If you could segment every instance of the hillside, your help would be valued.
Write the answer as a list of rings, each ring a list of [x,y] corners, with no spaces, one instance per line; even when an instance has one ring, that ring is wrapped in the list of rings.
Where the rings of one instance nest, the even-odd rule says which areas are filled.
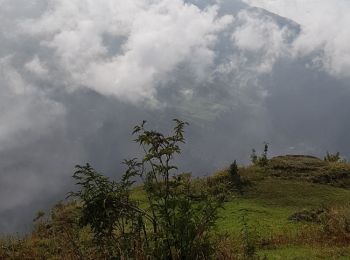
[[[218,225],[220,231],[236,235],[242,228],[240,217],[244,215],[253,237],[260,248],[259,255],[266,256],[270,259],[350,259],[350,248],[348,244],[350,236],[350,191],[349,187],[350,173],[350,168],[347,163],[327,162],[316,157],[299,155],[276,156],[270,160],[266,169],[252,166],[241,168],[240,173],[253,183],[247,188],[242,196],[235,196],[225,204],[225,208],[222,212],[222,217]],[[335,215],[326,220],[318,220],[318,216],[328,218],[321,215]],[[337,234],[346,236],[340,238],[336,238]],[[340,219],[343,213],[346,219]],[[323,233],[324,229],[328,232]],[[221,174],[225,174],[224,170]]]
[[[217,258],[224,259],[251,259],[255,258],[268,259],[350,259],[350,253],[350,165],[344,162],[328,162],[312,156],[296,155],[272,157],[264,167],[252,165],[239,168],[239,174],[245,184],[239,192],[231,186],[227,186],[229,176],[229,170],[225,169],[216,173],[207,179],[198,179],[192,181],[200,187],[204,181],[216,185],[228,194],[224,206],[220,211],[216,229],[221,241],[217,249]],[[94,259],[99,258],[95,253],[90,230],[86,228],[80,229],[75,225],[79,216],[79,204],[72,203],[58,204],[53,209],[50,217],[46,218],[41,214],[36,219],[36,226],[33,232],[23,239],[15,238],[5,238],[1,239],[0,258],[21,258],[26,257],[52,259]],[[142,201],[146,209],[147,203],[142,187],[135,187],[132,196]],[[72,229],[79,229],[76,237],[72,237]]]

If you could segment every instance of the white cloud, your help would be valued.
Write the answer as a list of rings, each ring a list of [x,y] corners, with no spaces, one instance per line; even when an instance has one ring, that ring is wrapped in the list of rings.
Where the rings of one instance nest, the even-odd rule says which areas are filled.
[[[42,64],[42,63],[38,57],[39,56],[35,56],[30,62],[26,63],[24,67],[29,71],[41,77],[46,75],[48,73],[48,69],[46,68],[44,64]]]
[[[134,102],[154,100],[158,83],[166,81],[166,74],[175,69],[182,61],[195,61],[196,69],[199,76],[204,75],[203,71],[212,64],[215,54],[210,48],[215,42],[217,32],[224,29],[232,20],[231,16],[217,17],[217,6],[202,10],[194,5],[185,3],[181,0],[158,0],[148,1],[132,0],[126,1],[104,0],[99,2],[86,0],[51,0],[47,12],[39,19],[30,20],[23,24],[24,29],[34,35],[41,35],[44,39],[41,45],[54,49],[57,61],[71,76],[71,80],[76,86],[83,85],[106,95],[111,95]],[[121,51],[113,56],[109,55],[108,50],[111,46],[107,46],[103,41],[105,35],[124,39],[125,43],[121,47]]]
[[[237,20],[238,24],[233,33],[232,38],[234,43],[244,54],[235,62],[243,63],[243,67],[250,67],[258,73],[266,73],[271,72],[274,64],[278,58],[289,56],[290,52],[289,47],[289,40],[293,32],[286,26],[279,26],[273,18],[265,14],[260,10],[254,10],[244,10],[239,13]],[[247,59],[248,55],[253,55],[253,59]]]
[[[0,125],[0,149],[3,150],[15,145],[24,145],[23,142],[32,141],[50,132],[50,126],[60,120],[64,114],[64,108],[59,104],[49,99],[37,88],[24,80],[20,73],[11,65],[11,56],[0,59],[0,77],[2,80],[1,86],[0,107],[0,122],[6,122]],[[28,136],[32,136],[29,140]]]
[[[272,0],[245,0],[248,4],[262,8],[279,15],[291,19],[300,24],[302,30],[298,38],[294,44],[294,50],[296,55],[301,56],[308,55],[312,53],[318,52],[318,57],[314,60],[317,60],[316,66],[320,67],[333,75],[340,77],[350,77],[350,36],[349,32],[350,20],[349,11],[350,13],[350,2],[346,0],[336,0],[332,1],[326,0],[309,0],[311,1],[297,0],[282,1]]]

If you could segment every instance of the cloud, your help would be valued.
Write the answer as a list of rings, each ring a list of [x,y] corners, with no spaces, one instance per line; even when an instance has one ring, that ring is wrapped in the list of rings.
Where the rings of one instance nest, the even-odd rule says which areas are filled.
[[[27,63],[26,63],[24,67],[29,71],[41,77],[45,76],[48,72],[48,70],[45,66],[36,55],[32,60]]]
[[[13,56],[9,56],[0,59],[0,76],[1,80],[0,111],[0,196],[0,216],[4,216],[9,211],[15,211],[20,208],[27,207],[39,201],[43,201],[57,193],[61,193],[65,183],[66,169],[72,168],[83,152],[79,150],[79,146],[68,144],[69,138],[65,136],[66,120],[66,109],[62,104],[50,98],[46,90],[41,89],[32,82],[28,82],[24,76],[25,73],[16,67]],[[12,231],[19,227],[23,228],[23,215],[30,219],[28,207],[27,211],[17,212],[0,222],[0,232]],[[34,63],[25,67],[38,69]],[[62,154],[67,154],[66,158],[62,158]]]
[[[59,118],[63,118],[65,111],[62,105],[47,97],[43,91],[41,91],[36,87],[25,81],[20,72],[11,65],[12,58],[10,56],[0,59],[0,73],[2,80],[1,85],[0,110],[2,111],[0,115],[0,122],[6,122],[2,124],[0,130],[0,150],[8,148],[15,145],[22,145],[29,140],[28,137],[35,138],[40,138],[40,136],[50,132],[50,125],[56,123]]]
[[[350,127],[347,123],[350,93],[346,70],[347,52],[345,26],[339,24],[339,35],[319,17],[335,22],[337,15],[344,24],[349,24],[341,11],[348,5],[343,1],[333,1],[334,7],[323,0],[292,5],[298,1],[249,1],[249,5],[237,0],[103,0],[98,2],[87,0],[0,0],[0,111],[0,231],[15,231],[34,215],[36,209],[44,208],[65,197],[64,193],[72,188],[70,176],[75,164],[89,162],[99,171],[117,178],[123,170],[120,164],[122,159],[136,156],[138,149],[131,141],[130,129],[145,118],[151,127],[163,132],[170,130],[169,119],[180,118],[191,122],[186,134],[188,140],[179,163],[182,169],[193,171],[195,175],[209,174],[215,169],[224,167],[236,158],[241,163],[248,162],[250,149],[259,149],[264,141],[270,142],[274,154],[291,152],[288,147],[295,147],[292,152],[305,152],[320,155],[325,151],[338,150],[346,156],[350,155],[348,134]],[[324,9],[334,10],[323,16]]]
[[[272,71],[273,66],[278,59],[290,56],[290,46],[291,40],[296,36],[295,28],[289,24],[279,25],[275,18],[259,9],[247,9],[249,10],[244,10],[239,13],[237,19],[237,25],[232,36],[232,40],[239,50],[243,52],[241,56],[247,61],[247,57],[252,54],[254,57],[253,59],[255,68],[253,69],[258,73],[268,73]],[[250,66],[246,62],[245,67]]]
[[[324,0],[311,1],[295,0],[287,1],[265,0],[245,0],[245,2],[251,5],[256,6],[290,19],[301,25],[301,32],[294,44],[293,48],[296,55],[305,56],[312,54],[315,55],[309,66],[317,67],[326,71],[333,76],[350,78],[350,45],[348,44],[350,37],[348,30],[350,23],[349,11],[350,13],[350,2],[345,0],[330,1]]]
[[[199,74],[213,63],[215,55],[211,48],[215,42],[217,33],[225,28],[232,20],[232,16],[217,17],[217,6],[211,6],[202,10],[192,4],[185,3],[181,0],[149,1],[119,1],[105,0],[101,2],[70,0],[61,1],[51,0],[49,9],[38,19],[30,20],[22,24],[22,28],[34,35],[39,35],[44,38],[41,42],[43,47],[54,49],[57,63],[62,68],[71,76],[71,83],[76,87],[85,86],[105,95],[110,95],[133,102],[148,101],[155,102],[156,88],[167,81],[167,74],[175,69],[181,63],[187,61],[195,61],[196,69]],[[116,46],[108,46],[104,40],[107,36],[120,40],[119,51],[112,56],[108,50]]]

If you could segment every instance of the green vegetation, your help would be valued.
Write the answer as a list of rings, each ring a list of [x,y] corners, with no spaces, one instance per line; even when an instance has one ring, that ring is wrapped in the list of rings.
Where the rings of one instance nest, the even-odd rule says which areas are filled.
[[[339,162],[344,161],[341,157],[339,152],[338,152],[334,154],[332,154],[327,151],[326,156],[324,158],[325,161],[332,162]]]
[[[252,152],[250,156],[252,164],[258,166],[263,167],[267,166],[268,162],[269,162],[268,157],[268,147],[269,149],[268,143],[265,142],[264,145],[264,149],[261,155],[259,156],[256,155],[256,150],[254,149],[252,149]]]
[[[127,171],[119,181],[114,181],[95,171],[90,165],[78,166],[74,176],[79,187],[69,201],[55,205],[49,215],[39,211],[34,220],[35,226],[32,233],[23,238],[1,238],[0,243],[0,259],[263,259],[350,259],[350,165],[341,160],[326,159],[322,160],[314,156],[296,155],[279,156],[269,159],[266,154],[269,146],[265,145],[263,155],[255,157],[256,161],[251,165],[239,168],[235,160],[227,169],[220,170],[208,178],[192,179],[190,174],[178,173],[176,166],[171,164],[174,155],[181,152],[179,144],[184,142],[183,130],[185,123],[177,120],[173,135],[167,136],[157,132],[146,130],[143,124],[135,128],[136,140],[146,153],[141,159],[125,160]]]
[[[123,259],[195,259],[211,257],[214,251],[215,242],[210,240],[211,236],[210,232],[216,223],[218,210],[222,206],[223,198],[218,194],[213,194],[207,185],[198,190],[191,180],[191,175],[186,173],[177,173],[177,167],[171,163],[175,155],[181,153],[180,144],[185,142],[183,131],[186,123],[175,119],[174,135],[166,136],[161,133],[145,129],[145,122],[135,127],[133,133],[138,135],[135,141],[141,146],[145,156],[140,159],[124,160],[127,170],[119,182],[113,181],[95,171],[90,165],[78,166],[73,176],[80,187],[78,191],[70,194],[82,203],[80,222],[83,227],[91,227],[95,243],[99,250],[100,256],[104,258]],[[133,185],[138,178],[141,182],[147,202],[145,208],[138,205],[143,201],[131,196]]]

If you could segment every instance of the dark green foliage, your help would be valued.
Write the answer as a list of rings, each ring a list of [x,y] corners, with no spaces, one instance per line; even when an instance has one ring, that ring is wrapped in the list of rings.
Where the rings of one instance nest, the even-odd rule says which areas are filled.
[[[177,172],[177,167],[171,163],[175,155],[181,153],[180,144],[185,142],[183,133],[186,123],[179,120],[175,120],[174,134],[169,136],[145,128],[145,122],[135,127],[133,133],[138,135],[135,141],[139,144],[144,152],[144,156],[140,159],[125,160],[124,164],[128,167],[120,182],[112,181],[95,171],[90,165],[78,166],[74,176],[81,190],[71,194],[83,201],[81,224],[91,226],[97,242],[106,257],[127,258],[178,259],[206,259],[214,252],[213,243],[210,238],[210,232],[215,225],[219,208],[222,206],[223,200],[221,196],[216,196],[206,189],[194,189],[190,174]],[[146,209],[142,209],[137,202],[131,199],[130,194],[131,188],[136,178],[141,179],[148,202]]]
[[[342,160],[342,159],[339,152],[338,152],[334,154],[332,154],[327,151],[325,158],[324,156],[324,161],[331,162],[341,162]]]
[[[144,226],[140,219],[141,215],[147,216],[142,210],[138,208],[136,203],[130,199],[130,189],[134,181],[129,180],[130,173],[128,172],[123,176],[120,182],[115,182],[110,180],[106,177],[98,173],[88,164],[84,166],[76,166],[77,169],[73,176],[78,181],[77,184],[81,186],[81,190],[70,195],[78,198],[83,202],[82,211],[80,222],[83,226],[89,225],[95,235],[96,241],[100,247],[102,253],[109,256],[127,256],[130,252],[128,247],[124,247],[124,245],[136,239],[138,234]],[[127,248],[126,252],[120,253],[121,248]]]
[[[259,156],[257,156],[255,149],[252,149],[252,152],[250,156],[252,164],[258,166],[263,167],[267,166],[269,161],[268,158],[268,147],[269,149],[268,143],[265,142],[264,145],[264,149],[263,153]]]
[[[241,176],[239,175],[239,171],[238,166],[236,160],[234,160],[234,161],[230,166],[229,170],[229,174],[230,180],[234,187],[238,189],[241,193],[241,191],[243,184],[242,179],[241,181]]]
[[[264,145],[264,151],[260,158],[259,157],[261,166],[266,166],[268,163],[268,156],[267,158],[268,152],[268,143],[265,142]]]
[[[229,174],[232,180],[234,180],[238,177],[237,176],[239,177],[238,170],[238,166],[236,160],[234,160],[234,161],[230,166],[229,170]]]
[[[252,164],[256,165],[254,164],[256,164],[258,160],[258,155],[257,157],[256,150],[254,149],[252,149],[252,153],[251,153],[250,157]]]

